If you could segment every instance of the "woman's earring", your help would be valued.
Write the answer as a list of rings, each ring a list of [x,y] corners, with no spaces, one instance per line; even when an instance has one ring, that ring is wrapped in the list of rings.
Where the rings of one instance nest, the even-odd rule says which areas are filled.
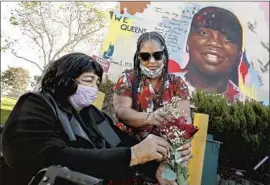
[[[188,54],[189,50],[188,45],[186,45],[186,51]]]

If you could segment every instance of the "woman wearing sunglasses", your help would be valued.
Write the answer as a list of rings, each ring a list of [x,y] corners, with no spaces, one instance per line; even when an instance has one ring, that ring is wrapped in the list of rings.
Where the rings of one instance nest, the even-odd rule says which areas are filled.
[[[188,88],[184,81],[180,78],[168,73],[168,63],[169,59],[167,47],[166,47],[164,38],[159,34],[155,32],[147,32],[140,36],[137,42],[137,49],[134,56],[134,69],[124,71],[120,78],[118,80],[114,88],[114,106],[117,117],[121,123],[117,123],[119,127],[129,134],[134,136],[140,140],[144,139],[148,135],[149,135],[155,126],[168,123],[174,119],[174,117],[168,115],[164,116],[158,109],[168,102],[170,102],[173,96],[179,96],[189,102],[189,93]],[[133,179],[128,182],[123,182],[122,184],[152,184],[135,176]],[[184,160],[188,160],[191,156],[191,154],[184,156],[186,150],[182,152]],[[163,184],[173,184],[176,182],[166,182]],[[189,150],[190,150],[190,145],[183,146]],[[116,182],[112,185],[121,184],[118,182]]]

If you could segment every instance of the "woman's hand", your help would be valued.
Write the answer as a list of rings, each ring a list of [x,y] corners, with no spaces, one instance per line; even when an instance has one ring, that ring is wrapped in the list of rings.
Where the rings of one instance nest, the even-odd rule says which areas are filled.
[[[152,134],[149,134],[145,139],[138,144],[132,147],[131,150],[131,161],[130,166],[133,166],[139,164],[143,164],[150,161],[155,160],[159,162],[167,158],[171,149],[171,146],[165,139]]]
[[[156,177],[159,184],[160,185],[177,185],[176,181],[170,181],[166,179],[164,179],[163,180],[162,175],[167,168],[171,168],[170,167],[166,162],[162,162],[162,164],[161,162],[156,172]]]
[[[191,145],[192,144],[188,143],[183,145],[177,149],[176,150],[177,153],[175,154],[180,157],[178,159],[176,162],[176,163],[180,164],[184,162],[188,162],[192,157],[191,150]]]
[[[164,179],[162,174],[164,173],[166,169],[171,168],[169,164],[166,162],[161,162],[156,172],[156,177],[158,181],[159,185],[177,185],[176,181],[172,181],[165,179]],[[181,156],[176,162],[179,164],[186,162],[188,162],[192,156],[191,153],[191,144],[188,143],[183,145],[177,149],[176,148],[177,154],[175,155]]]
[[[164,108],[160,108],[158,109],[152,113],[149,114],[146,120],[146,123],[149,125],[165,125],[170,122],[171,122],[176,119],[173,115],[165,114],[164,114],[162,110]]]

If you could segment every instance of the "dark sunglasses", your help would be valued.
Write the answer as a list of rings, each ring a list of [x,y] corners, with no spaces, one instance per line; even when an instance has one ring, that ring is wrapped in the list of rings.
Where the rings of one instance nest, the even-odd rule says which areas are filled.
[[[163,56],[164,52],[162,51],[158,51],[153,53],[152,54],[147,52],[141,52],[140,51],[139,56],[142,61],[149,61],[153,56],[155,60],[161,60]]]

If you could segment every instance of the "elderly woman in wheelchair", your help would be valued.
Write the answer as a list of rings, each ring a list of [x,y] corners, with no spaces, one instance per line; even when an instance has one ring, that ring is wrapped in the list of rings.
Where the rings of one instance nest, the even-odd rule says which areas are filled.
[[[5,164],[1,165],[7,175],[1,175],[1,185],[9,184],[13,185],[42,184],[108,184],[110,180],[119,179],[127,179],[135,174],[152,182],[159,182],[159,184],[174,184],[175,182],[166,182],[161,178],[161,174],[166,164],[162,162],[169,154],[171,146],[166,140],[154,135],[150,135],[140,143],[133,137],[126,134],[116,127],[110,118],[91,104],[97,96],[98,91],[98,87],[102,79],[103,73],[102,66],[89,56],[82,53],[70,53],[49,64],[44,73],[39,91],[27,93],[21,96],[15,106],[5,124],[2,135],[2,148],[3,156],[1,160]],[[188,161],[190,153],[190,146],[187,144],[182,152],[183,157]]]

